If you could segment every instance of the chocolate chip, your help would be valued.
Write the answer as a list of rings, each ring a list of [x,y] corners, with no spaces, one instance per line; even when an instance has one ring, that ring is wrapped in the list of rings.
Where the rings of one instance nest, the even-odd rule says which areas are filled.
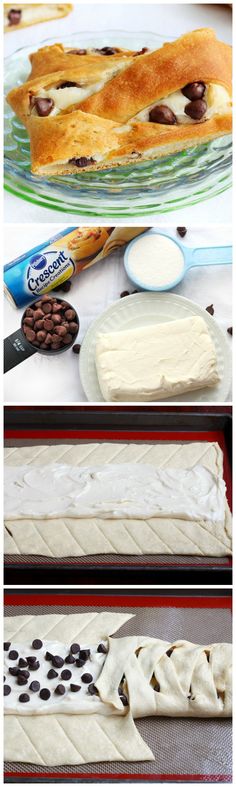
[[[30,665],[34,664],[37,660],[37,657],[35,656],[29,656],[25,658],[27,659],[26,660],[29,665]]]
[[[74,344],[72,349],[75,354],[79,354],[80,353],[81,345],[79,344]]]
[[[47,117],[51,112],[54,106],[54,101],[50,98],[36,98],[35,96],[34,101],[34,105],[37,111],[38,116],[43,117]]]
[[[167,652],[166,650],[166,655],[170,658],[173,652],[174,648],[170,648]]]
[[[73,87],[81,87],[80,83],[69,81],[64,81],[66,82],[63,82],[59,85],[58,85],[56,89],[61,89]]]
[[[101,643],[98,645],[97,652],[105,654],[109,653],[108,652],[108,651],[106,647],[103,643]]]
[[[61,290],[66,293],[67,291],[68,293],[71,288],[72,284],[71,280],[68,280],[64,282],[61,286]]]
[[[126,297],[130,295],[129,291],[125,290],[126,291],[122,291],[120,295],[120,298],[122,298]]]
[[[70,650],[72,654],[75,654],[79,652],[80,650],[80,645],[77,643],[72,643],[70,647]]]
[[[24,324],[27,325],[27,326],[32,328],[34,325],[34,319],[31,317],[27,317],[25,318],[24,319]]]
[[[20,685],[26,685],[28,681],[27,682],[27,678],[22,675],[18,674],[17,680],[17,684]]]
[[[22,676],[27,679],[30,677],[30,673],[29,671],[24,669],[20,669],[18,673],[18,675]]]
[[[227,331],[232,337],[233,333],[233,327],[232,326],[228,328],[227,327]]]
[[[57,655],[52,657],[52,663],[54,667],[59,668],[63,666],[64,664],[64,659],[61,657]]]
[[[150,50],[146,47],[143,47],[143,48],[135,53],[134,54],[133,56],[135,57],[140,55],[144,54]]]
[[[156,123],[169,125],[173,125],[177,123],[177,119],[175,115],[169,107],[165,105],[157,105],[152,109],[150,110],[149,115],[149,121]]]
[[[71,321],[76,317],[76,314],[74,310],[73,309],[69,309],[65,311],[65,316],[66,320]]]
[[[5,684],[4,687],[4,696],[6,696],[10,694],[11,692],[11,687],[9,685]]]
[[[10,649],[11,643],[9,642],[4,642],[4,646],[2,647],[4,647],[4,651],[8,651]]]
[[[70,684],[70,690],[73,692],[77,692],[81,690],[81,686],[80,686],[76,684]]]
[[[31,344],[36,338],[36,336],[35,331],[27,326],[25,327],[24,325],[24,332],[27,339]]]
[[[51,350],[56,351],[58,351],[61,347],[61,342],[59,341],[57,342],[52,342],[51,345]],[[44,346],[47,347],[47,345]]]
[[[45,318],[47,319],[44,319],[43,326],[46,331],[50,331],[54,330],[54,325],[53,321],[49,318]]]
[[[82,682],[83,682],[87,684],[87,683],[91,683],[93,679],[92,675],[89,673],[84,673],[81,677]]]
[[[69,654],[65,659],[65,663],[70,664],[76,663],[74,662],[76,661],[75,658],[71,655],[73,654]]]
[[[9,669],[9,673],[14,676],[17,676],[19,672],[19,667],[15,666],[16,667],[10,667]]]
[[[64,345],[68,345],[71,344],[72,340],[72,335],[70,333],[66,333],[65,336],[62,337],[62,341]]]
[[[206,306],[206,311],[211,315],[213,316],[214,314],[214,307],[212,303],[211,306],[210,304],[207,308]]]
[[[52,309],[52,313],[55,314],[61,312],[62,306],[61,304],[57,303],[53,303]]]
[[[44,700],[48,700],[50,698],[51,694],[50,690],[46,688],[42,688],[44,689],[41,689],[39,694],[40,698]]]
[[[76,666],[79,668],[84,667],[85,663],[86,663],[86,659],[82,659],[80,658],[76,660]]]
[[[72,674],[70,670],[66,669],[61,672],[61,679],[65,680],[69,680],[72,676]]]
[[[25,313],[26,317],[32,317],[34,316],[34,312],[33,309],[31,309],[30,307],[26,309]]]
[[[90,683],[90,685],[88,687],[88,693],[91,695],[97,695],[99,694],[98,690],[95,685],[94,683]]]
[[[20,658],[18,664],[18,665],[20,668],[27,667],[28,665],[28,661],[27,663],[26,659]]]
[[[177,232],[182,238],[186,236],[187,231],[186,227],[177,227]]]
[[[186,106],[184,110],[185,114],[186,114],[193,119],[198,120],[202,119],[206,112],[207,108],[207,104],[205,100],[203,99],[197,99],[197,100],[189,102]]]
[[[61,695],[63,695],[65,693],[65,689],[64,685],[60,684],[59,683],[55,690],[55,693]]]
[[[4,683],[6,679],[6,676],[4,674],[3,681]]]
[[[88,158],[90,157],[81,156],[83,157],[77,158],[75,157],[70,159],[68,163],[76,166],[79,168],[83,168],[88,166],[91,164],[96,163],[94,159],[92,157]]]
[[[19,24],[21,20],[22,11],[20,9],[16,9],[12,8],[8,13],[8,16],[7,16],[9,23],[10,26]]]
[[[80,651],[80,658],[85,660],[86,661],[90,656],[90,649],[83,649],[81,650]]]
[[[97,52],[98,52],[103,55],[108,56],[116,54],[119,50],[117,48],[113,48],[108,46],[106,46],[99,49],[94,50]]]
[[[38,331],[38,330],[42,330],[44,327],[44,321],[41,317],[41,319],[37,320],[36,321],[34,324],[34,329]]]
[[[9,659],[14,660],[16,660],[17,659],[19,655],[17,651],[15,650],[11,650],[8,655]]]
[[[66,327],[62,325],[59,325],[55,327],[55,334],[60,337],[65,337],[67,335],[67,331]]]
[[[32,671],[37,671],[39,669],[40,665],[39,661],[35,660],[34,662],[29,664],[29,669]]]
[[[70,331],[70,332],[72,335],[77,334],[78,330],[78,324],[74,322],[70,322],[70,327],[69,325]]]
[[[54,326],[56,325],[60,325],[62,320],[61,314],[52,314],[51,317],[52,323],[53,321]]]
[[[35,680],[36,681],[32,681],[29,687],[30,690],[34,692],[38,692],[40,689],[40,684],[39,682]]]
[[[51,313],[52,309],[52,304],[49,302],[47,302],[42,305],[42,310],[44,314],[45,315],[49,315]]]
[[[47,676],[48,677],[46,678],[51,679],[58,677],[58,672],[57,672],[53,669],[52,668],[48,671]]]
[[[124,706],[128,706],[129,702],[128,704],[128,699],[125,694],[120,694],[120,699],[122,703]]]
[[[191,101],[195,101],[197,99],[201,99],[204,95],[206,89],[206,85],[202,82],[192,82],[194,83],[189,83],[181,90],[182,94],[186,97]]]
[[[19,695],[19,701],[23,703],[30,701],[30,696],[28,694],[24,693]]]

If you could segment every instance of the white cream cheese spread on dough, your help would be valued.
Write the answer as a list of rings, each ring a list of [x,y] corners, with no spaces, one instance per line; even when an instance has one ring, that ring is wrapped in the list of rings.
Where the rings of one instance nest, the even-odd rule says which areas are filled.
[[[223,521],[225,510],[225,484],[223,480],[215,477],[205,466],[197,465],[191,469],[159,469],[147,464],[127,464],[87,467],[73,467],[68,465],[54,464],[46,466],[5,466],[5,516],[8,520],[25,518],[46,519],[65,516],[70,517],[95,517],[115,519],[128,518],[147,519],[153,517],[174,517],[194,520]]]
[[[32,647],[32,643],[23,643],[11,642],[9,650],[4,653],[4,688],[10,687],[10,692],[4,696],[4,713],[10,713],[29,714],[68,713],[72,714],[101,713],[105,714],[114,713],[114,709],[103,703],[98,694],[90,694],[89,689],[91,683],[95,684],[100,675],[107,655],[97,651],[98,645],[82,644],[81,649],[89,649],[89,655],[83,666],[79,667],[76,662],[80,655],[79,651],[74,658],[74,663],[65,663],[60,667],[54,666],[51,660],[44,658],[47,652],[56,656],[61,656],[64,662],[70,651],[70,646],[58,641],[49,641],[43,640],[41,648],[36,650]],[[18,685],[18,676],[11,674],[8,670],[18,666],[20,658],[26,661],[27,657],[35,657],[40,666],[36,669],[25,666],[20,669],[21,675],[25,671],[30,673],[24,685]],[[55,691],[59,684],[65,687],[65,692],[62,696]],[[40,695],[41,689],[47,689],[51,695],[43,699]],[[36,681],[41,685],[36,692],[30,688],[31,684]],[[83,674],[90,676],[91,680],[87,683],[83,681]],[[23,694],[29,697],[28,701],[22,701],[18,698]],[[48,673],[53,669],[56,674],[56,677],[49,678]],[[65,671],[72,674],[68,679],[62,678]],[[9,653],[17,653],[17,659],[10,658]],[[77,691],[71,689],[71,685],[79,687]],[[107,649],[109,644],[103,643]]]
[[[168,106],[176,116],[178,123],[183,124],[190,124],[202,122],[210,119],[215,115],[222,113],[227,113],[231,111],[232,102],[229,93],[223,86],[211,83],[206,86],[206,91],[203,97],[207,104],[207,109],[205,115],[201,120],[197,121],[188,116],[185,112],[185,107],[188,105],[189,101],[183,94],[181,90],[176,91],[161,99],[153,103],[149,106],[139,112],[132,120],[138,122],[149,122],[149,111],[156,106],[163,105]]]
[[[184,258],[181,250],[176,243],[169,238],[157,233],[142,237],[130,248],[129,255],[129,270],[132,275],[146,286],[157,287],[167,286],[182,275],[184,268]]]

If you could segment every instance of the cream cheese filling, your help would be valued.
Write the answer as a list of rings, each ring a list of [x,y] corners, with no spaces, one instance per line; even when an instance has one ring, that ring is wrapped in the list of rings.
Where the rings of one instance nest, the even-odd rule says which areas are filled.
[[[148,519],[154,517],[173,517],[190,520],[205,520],[213,522],[223,521],[225,513],[225,483],[202,465],[197,465],[191,469],[159,469],[147,464],[139,464],[125,463],[106,466],[101,465],[89,467],[74,467],[69,465],[55,464],[40,466],[5,466],[5,516],[7,520],[27,518],[40,519],[48,519],[64,517],[80,518],[89,517],[98,517],[102,519],[118,519],[127,518]]]
[[[202,122],[211,119],[214,115],[228,113],[231,109],[232,103],[229,93],[223,86],[210,83],[206,87],[205,93],[203,97],[207,104],[207,109],[203,118],[198,121],[189,117],[184,111],[186,106],[191,102],[182,94],[181,90],[176,91],[166,97],[164,97],[145,108],[132,118],[132,122],[149,122],[149,113],[155,106],[164,105],[171,109],[180,124],[190,124]]]
[[[80,80],[85,83],[78,87],[74,86],[63,88],[58,87],[42,88],[33,97],[40,98],[52,99],[54,103],[53,109],[50,113],[50,117],[57,115],[59,112],[64,111],[75,104],[79,104],[89,97],[102,90],[106,83],[119,73],[123,68],[127,66],[127,60],[118,63],[104,75],[102,79],[96,82],[86,82],[86,80]],[[35,106],[32,111],[32,114],[38,114]],[[74,80],[67,80],[70,81],[76,81],[76,76]],[[67,81],[66,76],[65,75],[65,80],[60,81]]]
[[[92,676],[91,682],[95,684],[100,675],[107,655],[97,651],[98,645],[80,644],[80,649],[90,649],[90,655],[82,667],[78,667],[76,663],[66,663],[61,667],[54,667],[51,661],[45,659],[46,652],[59,656],[65,659],[70,650],[70,646],[58,641],[44,640],[40,650],[35,650],[29,642],[19,643],[11,641],[10,650],[4,653],[4,686],[8,686],[12,689],[4,698],[4,713],[9,714],[25,714],[29,715],[55,713],[83,714],[92,713],[101,713],[107,716],[115,710],[102,701],[99,695],[89,693],[88,689],[89,683],[83,683],[82,676],[86,673]],[[9,669],[18,665],[19,657],[26,660],[26,656],[35,656],[39,663],[39,668],[31,671],[27,666],[20,669],[30,671],[30,676],[25,685],[18,685],[17,677],[9,673]],[[43,700],[39,693],[42,688],[50,689],[50,696],[48,700]],[[29,688],[32,681],[39,681],[40,689],[35,692]],[[65,694],[61,695],[54,692],[59,683],[65,687]],[[24,703],[19,700],[19,695],[26,693],[30,696],[29,701]],[[71,676],[67,681],[60,676],[65,669],[70,671]],[[48,671],[53,668],[58,676],[51,678],[47,677]],[[18,655],[17,659],[13,660],[9,658],[10,651],[16,651]],[[80,685],[80,690],[75,692],[70,689],[71,684]],[[79,659],[79,652],[74,658]],[[103,642],[107,649],[108,643]],[[124,713],[124,708],[119,712]]]

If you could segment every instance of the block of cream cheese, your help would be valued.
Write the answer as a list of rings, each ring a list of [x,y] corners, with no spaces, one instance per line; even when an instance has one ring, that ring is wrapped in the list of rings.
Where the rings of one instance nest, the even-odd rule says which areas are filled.
[[[205,321],[202,317],[196,316],[123,331],[99,334],[96,342],[95,355],[96,366],[99,383],[103,397],[107,401],[152,401],[164,399],[202,388],[216,385],[220,379],[217,367],[216,351]]]

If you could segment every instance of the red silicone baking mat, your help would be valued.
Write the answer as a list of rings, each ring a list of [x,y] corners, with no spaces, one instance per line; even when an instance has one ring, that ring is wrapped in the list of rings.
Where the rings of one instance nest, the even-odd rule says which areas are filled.
[[[10,447],[14,446],[48,444],[103,442],[135,442],[147,444],[158,442],[180,443],[197,441],[202,442],[218,442],[223,452],[224,460],[224,477],[227,488],[227,496],[230,508],[232,507],[232,492],[231,469],[226,440],[224,430],[206,431],[157,431],[129,431],[119,430],[115,431],[94,429],[73,431],[68,429],[52,430],[19,430],[5,430],[5,445]],[[18,555],[17,556],[5,555],[5,566],[44,566],[79,567],[110,568],[114,566],[123,568],[134,567],[140,568],[144,567],[179,568],[229,568],[232,562],[230,557],[210,557],[145,555],[102,555],[52,559],[47,557]]]
[[[227,719],[181,719],[151,717],[135,721],[140,733],[155,755],[155,761],[142,763],[106,763],[48,769],[38,766],[30,766],[26,764],[6,763],[5,780],[17,782],[74,781],[82,782],[91,781],[114,781],[199,782],[232,782],[232,752],[231,721]],[[103,592],[95,593],[77,593],[73,591],[32,592],[5,591],[5,615],[62,613],[113,610],[133,613],[135,616],[122,627],[115,635],[120,637],[129,635],[140,634],[159,637],[171,642],[178,638],[188,639],[205,645],[215,641],[231,642],[231,597],[227,594],[201,591],[197,594],[191,591],[180,592],[176,594],[166,591],[151,594]]]

